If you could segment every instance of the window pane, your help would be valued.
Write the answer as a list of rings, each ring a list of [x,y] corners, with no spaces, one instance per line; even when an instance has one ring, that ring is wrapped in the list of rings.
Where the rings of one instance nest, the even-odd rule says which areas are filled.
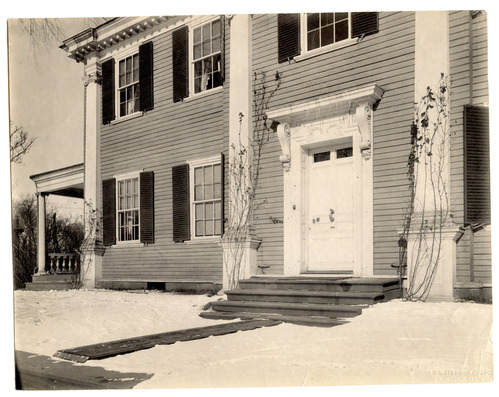
[[[216,220],[214,223],[215,228],[214,233],[216,235],[221,235],[222,227],[222,221],[220,220]]]
[[[319,32],[318,30],[314,30],[316,31],[309,32],[307,36],[307,48],[308,50],[312,50],[319,47]]]
[[[214,205],[214,219],[221,219],[222,217],[221,211],[222,205],[221,207],[221,202],[215,202]]]
[[[335,13],[335,22],[341,21],[343,20],[347,20],[348,18],[348,13],[346,12],[342,13]]]
[[[133,93],[134,101],[134,107],[133,111],[136,112],[137,112],[140,110],[139,93],[140,88],[139,84],[135,84],[133,87],[134,95]]]
[[[195,44],[194,47],[194,53],[193,55],[194,59],[197,59],[201,57],[201,44]]]
[[[204,234],[204,221],[196,221],[195,224],[195,232],[196,236],[203,236]]]
[[[138,54],[135,54],[133,57],[133,68],[135,69],[139,67],[139,63],[138,61],[139,59]]]
[[[213,166],[214,180],[214,182],[221,182],[221,164],[217,164]]]
[[[210,23],[208,23],[202,26],[202,36],[203,40],[209,39],[211,35],[210,32]]]
[[[205,234],[206,236],[210,236],[214,234],[214,229],[213,220],[207,220],[205,223]]]
[[[214,203],[206,203],[205,206],[205,219],[213,219]]]
[[[203,182],[203,168],[201,167],[197,167],[199,168],[195,168],[194,173],[194,184],[197,185],[202,184]]]
[[[204,194],[205,194],[204,198],[205,200],[209,200],[213,199],[213,185],[209,184],[211,185],[205,185]]]
[[[201,28],[199,27],[195,29],[194,28],[193,37],[193,42],[195,43],[199,43],[201,40]]]
[[[196,204],[195,207],[195,220],[199,220],[204,219],[204,204]]]
[[[221,25],[220,24],[220,20],[219,20],[212,22],[212,34],[213,36],[217,36],[220,35],[220,29]]]
[[[204,167],[204,183],[207,184],[211,184],[213,181],[213,170],[212,166],[206,166],[208,167]]]
[[[213,53],[218,52],[220,51],[221,45],[221,39],[222,38],[218,37],[214,39],[213,38],[212,45],[212,51]]]
[[[201,77],[194,79],[194,89],[195,93],[199,93],[201,90]]]
[[[321,46],[332,44],[334,41],[333,35],[334,27],[332,24],[321,29]]]
[[[334,13],[321,13],[321,18],[320,16],[321,22],[321,26],[326,26],[324,25],[332,24],[334,20]]]
[[[318,13],[314,13],[312,14],[308,14],[307,19],[307,31],[308,31],[319,28],[319,15]]]
[[[348,20],[346,20],[335,24],[335,42],[336,42],[347,39],[348,37]]]
[[[221,197],[222,188],[220,183],[216,183],[212,186],[214,186],[214,198],[216,199],[220,199]]]
[[[203,41],[203,56],[206,56],[211,54],[211,40],[208,39],[208,40]]]
[[[195,201],[204,200],[204,194],[203,186],[201,185],[197,186],[195,186],[194,197],[195,195],[194,199]]]

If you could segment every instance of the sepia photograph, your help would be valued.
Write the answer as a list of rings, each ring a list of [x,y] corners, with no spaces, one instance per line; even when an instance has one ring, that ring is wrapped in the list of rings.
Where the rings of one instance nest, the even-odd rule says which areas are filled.
[[[4,288],[11,311],[3,316],[12,331],[6,338],[3,387],[8,391],[179,390],[257,393],[314,393],[355,392],[388,394],[384,386],[402,385],[395,394],[425,393],[424,389],[410,389],[408,385],[448,387],[448,392],[489,393],[494,383],[493,326],[493,269],[492,196],[493,141],[490,133],[491,27],[494,10],[460,2],[420,9],[419,5],[353,3],[350,9],[331,3],[246,9],[222,2],[214,7],[159,6],[129,9],[96,6],[36,14],[27,9],[5,14],[10,161],[6,165],[4,232],[9,264]]]

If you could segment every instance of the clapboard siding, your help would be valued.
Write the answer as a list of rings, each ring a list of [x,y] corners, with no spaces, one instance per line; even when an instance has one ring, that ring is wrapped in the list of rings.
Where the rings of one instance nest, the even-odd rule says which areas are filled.
[[[172,223],[172,167],[192,160],[216,155],[228,151],[227,126],[229,71],[226,61],[224,88],[216,90],[208,95],[174,103],[172,97],[172,31],[153,37],[154,109],[139,117],[110,125],[103,126],[101,132],[101,179],[107,179],[119,174],[134,171],[154,171],[154,213],[155,217],[154,232],[155,242],[144,247],[111,246],[107,248],[103,260],[102,276],[104,280],[163,281],[189,281],[222,282],[222,251],[216,242],[201,244],[191,241],[187,243],[174,243]],[[226,23],[226,35],[225,50],[229,51],[230,26]]]
[[[301,61],[277,64],[277,15],[253,15],[253,71],[264,71],[271,77],[278,70],[282,75],[282,85],[269,104],[270,110],[301,103],[375,83],[385,90],[384,96],[373,116],[374,126],[373,158],[374,162],[374,186],[375,274],[394,274],[390,265],[398,259],[397,232],[402,223],[402,216],[408,196],[406,166],[410,145],[409,131],[413,115],[414,85],[414,13],[408,12],[379,13],[379,33],[367,36],[357,44]],[[282,167],[279,161],[280,146],[276,136],[272,136],[264,156],[258,198],[264,202],[257,212],[256,235],[264,241],[259,249],[258,264],[271,266],[264,271],[268,274],[282,274],[283,269],[283,225],[279,222],[283,214],[283,198]]]
[[[451,92],[451,131],[453,135],[451,146],[451,167],[450,198],[454,221],[462,226],[464,222],[464,133],[463,110],[465,105],[472,104],[488,103],[488,80],[487,55],[488,51],[486,15],[482,14],[472,19],[469,11],[453,11],[449,13],[450,65],[450,72],[452,81]],[[456,281],[464,281],[491,282],[491,258],[490,225],[483,229],[475,232],[472,237],[471,227],[467,227],[465,233],[457,244],[456,261]],[[473,34],[470,38],[470,29]]]

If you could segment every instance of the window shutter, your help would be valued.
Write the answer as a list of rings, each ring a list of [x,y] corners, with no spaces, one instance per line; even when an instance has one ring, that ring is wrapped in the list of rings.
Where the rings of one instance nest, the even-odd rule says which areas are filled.
[[[140,95],[140,110],[144,111],[153,109],[153,45],[152,40],[139,46],[139,73]]]
[[[379,30],[379,17],[378,12],[355,12],[351,14],[352,22],[352,37],[356,37],[373,33],[377,33]]]
[[[225,157],[224,153],[221,153],[221,186],[222,190],[221,195],[221,211],[222,217],[221,232],[222,236],[223,236],[225,228]]]
[[[112,245],[116,244],[116,200],[115,196],[116,192],[116,182],[114,178],[112,179],[104,180],[102,183],[103,201],[103,245]]]
[[[278,14],[278,62],[280,63],[285,62],[294,57],[300,54],[300,14]]]
[[[153,244],[154,242],[154,173],[151,171],[140,173],[139,182],[140,180],[140,239],[142,243]]]
[[[173,101],[177,102],[188,96],[188,27],[186,26],[172,32],[172,55]]]
[[[189,184],[189,164],[183,164],[172,168],[172,179],[173,201],[173,240],[176,242],[182,242],[190,239],[190,207]]]
[[[465,190],[465,223],[491,223],[490,195],[490,174],[489,143],[489,108],[484,106],[468,105],[464,107],[464,168]]]
[[[106,124],[114,120],[115,116],[115,63],[114,59],[110,59],[102,64],[101,70],[102,72],[102,123]]]

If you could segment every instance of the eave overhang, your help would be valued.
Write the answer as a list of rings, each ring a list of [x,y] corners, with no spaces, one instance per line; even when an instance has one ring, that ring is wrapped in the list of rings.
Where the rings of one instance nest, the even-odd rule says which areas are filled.
[[[46,195],[51,194],[73,197],[82,198],[84,197],[84,164],[82,163],[66,167],[29,176],[34,181],[37,193]]]

